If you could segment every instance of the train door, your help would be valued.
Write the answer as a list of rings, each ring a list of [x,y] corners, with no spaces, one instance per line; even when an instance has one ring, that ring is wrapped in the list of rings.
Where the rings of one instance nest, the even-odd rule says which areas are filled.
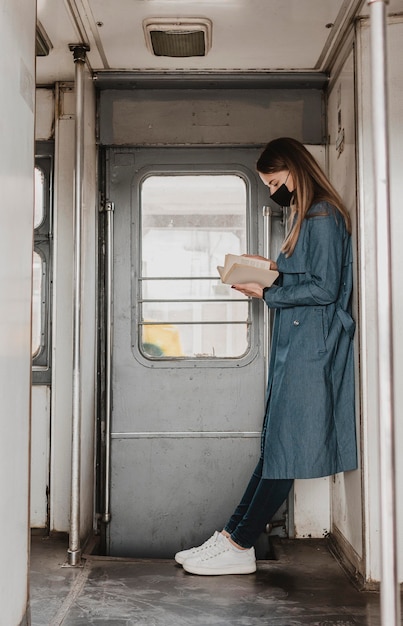
[[[113,308],[110,455],[110,520],[107,533],[107,552],[112,555],[147,557],[170,557],[180,547],[200,542],[225,523],[240,495],[258,458],[264,405],[266,346],[261,302],[251,302],[220,282],[216,267],[227,253],[263,253],[262,207],[268,199],[254,169],[259,150],[239,148],[118,148],[105,150],[106,198],[108,209],[113,208]],[[281,217],[275,218],[270,231],[274,257],[284,236]]]

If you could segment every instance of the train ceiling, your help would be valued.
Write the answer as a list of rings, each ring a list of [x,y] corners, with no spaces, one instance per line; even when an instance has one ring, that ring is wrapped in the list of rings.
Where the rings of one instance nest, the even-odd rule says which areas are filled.
[[[328,70],[336,51],[343,42],[353,20],[358,16],[369,14],[367,0],[37,0],[38,35],[42,56],[37,56],[37,85],[74,80],[74,62],[68,44],[85,43],[89,45],[88,60],[93,71],[191,72],[200,71],[215,73],[224,72],[318,72]],[[403,0],[389,0],[388,14],[403,13]],[[150,40],[154,41],[154,52]]]

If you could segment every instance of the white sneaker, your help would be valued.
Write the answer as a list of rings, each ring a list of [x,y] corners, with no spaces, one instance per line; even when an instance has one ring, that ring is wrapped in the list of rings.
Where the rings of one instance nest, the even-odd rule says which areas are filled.
[[[212,537],[211,537],[200,546],[185,550],[183,550],[175,554],[175,561],[182,565],[186,559],[191,557],[196,556],[201,553],[205,550],[211,545],[215,543],[220,535],[220,533],[216,530]]]
[[[184,570],[192,574],[205,575],[247,574],[256,572],[256,561],[254,548],[246,549],[242,550],[236,547],[224,536],[220,534],[216,541],[208,546],[201,552],[193,556],[187,558],[183,564]]]

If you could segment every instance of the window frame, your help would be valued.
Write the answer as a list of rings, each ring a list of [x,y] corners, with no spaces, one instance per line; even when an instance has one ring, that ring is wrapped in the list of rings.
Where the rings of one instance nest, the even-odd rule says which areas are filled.
[[[247,167],[234,163],[217,163],[213,166],[199,162],[189,164],[167,164],[162,165],[152,164],[140,168],[136,173],[132,182],[133,218],[132,250],[138,250],[137,259],[131,259],[132,271],[132,350],[137,361],[148,367],[169,368],[173,366],[178,367],[239,367],[249,364],[256,356],[258,352],[258,340],[260,316],[257,302],[252,299],[248,299],[248,315],[244,323],[247,327],[247,348],[244,354],[230,357],[200,356],[151,356],[145,355],[141,348],[143,322],[141,314],[142,310],[142,274],[141,270],[142,256],[141,252],[142,246],[141,192],[143,183],[147,178],[159,175],[163,176],[226,175],[235,175],[241,177],[245,183],[246,189],[246,239],[247,253],[257,245],[257,216],[252,213],[257,204],[257,184],[255,173]],[[138,209],[138,220],[133,216]]]
[[[42,260],[42,270],[43,274],[41,296],[41,336],[40,347],[37,353],[32,356],[32,384],[41,385],[51,383],[51,317],[53,250],[53,178],[54,156],[54,143],[49,141],[37,141],[35,145],[35,168],[39,168],[43,172],[44,178],[44,197],[43,218],[39,225],[34,229],[34,250]]]

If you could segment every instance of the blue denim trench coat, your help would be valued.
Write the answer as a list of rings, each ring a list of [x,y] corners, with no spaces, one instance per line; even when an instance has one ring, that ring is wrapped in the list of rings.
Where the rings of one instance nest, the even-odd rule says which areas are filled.
[[[352,288],[352,253],[351,238],[346,229],[344,219],[334,207],[326,202],[314,204],[303,222],[294,253],[288,258],[281,252],[276,262],[280,275],[276,284],[264,292],[264,300],[269,307],[275,309],[264,426],[262,436],[263,478],[311,478],[329,475],[357,468],[355,420],[353,343],[355,324],[349,312]]]

